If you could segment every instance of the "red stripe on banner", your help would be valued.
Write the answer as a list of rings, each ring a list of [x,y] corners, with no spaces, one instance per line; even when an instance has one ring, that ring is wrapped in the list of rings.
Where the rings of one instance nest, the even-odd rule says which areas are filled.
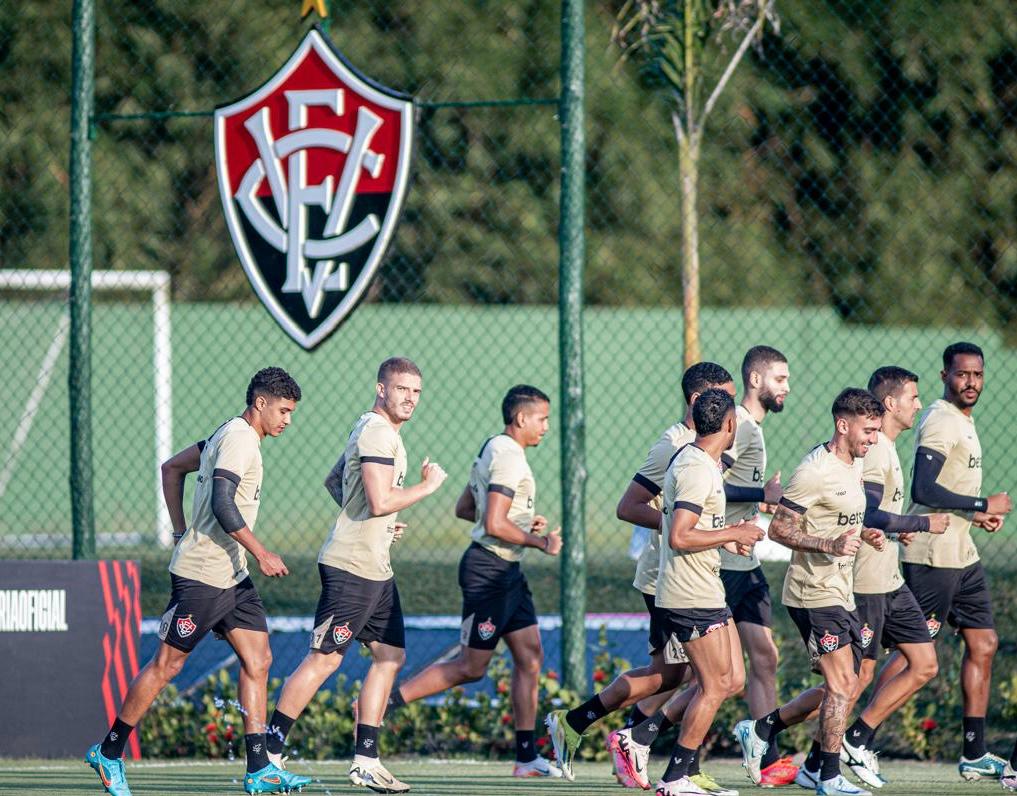
[[[128,670],[131,678],[135,677],[139,669],[137,653],[135,643],[135,636],[140,634],[140,593],[139,570],[135,562],[125,562],[126,575],[127,579],[122,603],[125,607],[125,618],[124,637],[126,642]]]
[[[108,725],[112,725],[117,713],[116,706],[109,676],[109,671],[111,663],[112,653],[110,645],[109,633],[103,635],[104,669],[101,684],[101,692],[106,712]]]
[[[113,658],[114,669],[117,679],[117,691],[121,698],[126,694],[128,683],[123,663],[122,646],[124,634],[124,622],[120,608],[124,605],[123,582],[121,575],[120,561],[113,561],[112,565],[117,598],[114,604],[114,615],[112,621],[114,633]]]
[[[106,611],[108,621],[112,620],[113,616],[112,597],[106,563],[105,561],[98,561],[98,567],[101,585]]]

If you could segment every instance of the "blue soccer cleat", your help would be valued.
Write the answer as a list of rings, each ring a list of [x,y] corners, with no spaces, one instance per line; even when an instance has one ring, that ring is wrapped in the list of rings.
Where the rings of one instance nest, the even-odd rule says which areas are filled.
[[[101,752],[101,745],[97,743],[86,751],[85,762],[97,773],[106,792],[115,796],[132,796],[126,778],[124,766],[122,759],[111,759],[104,756]]]
[[[970,760],[961,756],[958,768],[960,776],[967,781],[973,781],[981,779],[991,779],[998,780],[1003,777],[1007,766],[1007,761],[989,752],[976,759]]]
[[[278,767],[271,763],[258,771],[245,774],[244,781],[244,791],[249,794],[262,793],[288,793],[292,791],[299,791],[312,782],[310,777],[294,774]]]

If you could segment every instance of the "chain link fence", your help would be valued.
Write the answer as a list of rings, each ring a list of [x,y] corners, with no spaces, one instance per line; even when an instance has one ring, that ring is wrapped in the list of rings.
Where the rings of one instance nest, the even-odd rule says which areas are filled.
[[[144,563],[145,614],[159,614],[166,596],[169,550],[160,546],[157,473],[160,457],[202,438],[241,409],[247,380],[260,366],[283,365],[305,392],[289,431],[266,442],[263,504],[256,532],[289,563],[290,578],[258,584],[272,615],[309,615],[319,590],[314,561],[336,511],[322,484],[357,416],[371,405],[376,365],[393,353],[416,359],[424,374],[424,398],[403,433],[413,473],[425,455],[445,466],[451,477],[440,492],[403,513],[410,527],[392,555],[407,614],[457,614],[456,563],[468,541],[468,525],[453,518],[453,505],[481,441],[500,430],[499,399],[512,384],[529,381],[558,398],[559,3],[549,2],[332,2],[329,35],[350,61],[370,77],[415,97],[420,115],[412,181],[396,240],[364,303],[328,342],[309,354],[291,343],[255,298],[225,229],[213,161],[211,110],[263,83],[288,57],[305,31],[296,2],[146,2],[98,5],[94,155],[94,268],[123,275],[95,291],[93,383],[96,524],[99,555],[139,558]],[[780,0],[780,26],[750,51],[721,96],[705,132],[699,188],[703,355],[736,373],[745,349],[760,342],[780,348],[790,359],[792,391],[785,412],[765,424],[771,465],[788,476],[807,449],[828,435],[831,398],[845,385],[864,385],[874,367],[893,363],[919,372],[924,403],[939,396],[940,351],[956,339],[971,339],[986,350],[986,388],[976,413],[984,450],[985,492],[1017,487],[1017,464],[1008,443],[1008,404],[1017,376],[1017,22],[1012,4]],[[615,504],[655,436],[683,413],[679,167],[670,99],[611,42],[623,2],[599,0],[587,4],[587,256],[585,294],[588,609],[613,613],[643,610],[630,582],[629,528],[614,518]],[[55,3],[0,7],[0,366],[9,378],[0,441],[0,556],[65,557],[71,551],[65,284],[41,269],[66,270],[70,37],[68,14]],[[529,457],[538,483],[537,508],[555,524],[561,509],[559,437],[555,428]],[[1010,527],[977,541],[993,573],[1001,615],[1017,545]],[[525,563],[540,613],[558,613],[558,564],[534,552]],[[169,307],[162,304],[162,280],[139,272],[168,273]],[[722,65],[732,42],[710,40]],[[906,470],[912,457],[909,440],[899,447]]]

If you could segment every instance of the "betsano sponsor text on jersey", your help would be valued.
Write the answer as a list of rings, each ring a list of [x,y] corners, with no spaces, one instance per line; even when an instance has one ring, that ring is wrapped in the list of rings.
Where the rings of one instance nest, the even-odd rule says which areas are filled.
[[[69,630],[66,619],[66,591],[61,589],[17,589],[13,590],[0,590],[0,632],[60,632]]]

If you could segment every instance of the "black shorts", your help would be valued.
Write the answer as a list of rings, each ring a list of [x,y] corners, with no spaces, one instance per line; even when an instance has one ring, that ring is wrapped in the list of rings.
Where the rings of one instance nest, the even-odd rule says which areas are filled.
[[[658,608],[660,625],[665,639],[675,639],[683,645],[689,642],[694,641],[724,627],[731,618],[731,611],[726,607],[718,609],[682,609]]]
[[[341,569],[318,563],[322,588],[315,615],[310,647],[323,653],[345,652],[354,639],[366,645],[376,641],[396,648],[405,648],[405,631],[402,611],[397,587],[393,578],[383,581],[366,579]]]
[[[908,586],[916,598],[925,618],[930,637],[936,639],[945,620],[956,629],[995,629],[995,625],[987,579],[981,561],[962,569],[954,569],[907,563],[903,563],[903,575]]]
[[[537,624],[537,617],[531,593],[519,563],[505,560],[478,544],[472,542],[463,555],[459,565],[458,580],[463,596],[460,643],[470,649],[493,650],[502,636]]]
[[[856,614],[840,606],[809,608],[787,607],[788,613],[797,627],[809,653],[812,670],[820,674],[819,660],[822,655],[832,653],[845,646],[850,646],[853,654],[855,673],[859,671],[862,652],[859,622]]]
[[[688,659],[683,646],[676,636],[667,634],[661,618],[667,609],[658,608],[655,604],[655,595],[641,593],[650,618],[650,624],[648,638],[648,655],[652,656],[663,652],[665,664],[679,664],[688,663]]]
[[[250,576],[231,588],[222,589],[194,580],[171,574],[172,591],[168,606],[162,617],[158,637],[168,645],[186,653],[191,652],[203,637],[213,630],[221,638],[232,629],[246,629],[268,633],[265,608]]]
[[[881,594],[855,594],[856,611],[860,627],[860,638],[863,659],[877,660],[881,649],[891,649],[900,644],[931,643],[924,616],[914,596],[905,584],[894,591]]]
[[[736,623],[742,622],[772,628],[772,605],[768,583],[760,566],[752,570],[744,571],[720,569],[720,576],[725,588],[726,601]]]

